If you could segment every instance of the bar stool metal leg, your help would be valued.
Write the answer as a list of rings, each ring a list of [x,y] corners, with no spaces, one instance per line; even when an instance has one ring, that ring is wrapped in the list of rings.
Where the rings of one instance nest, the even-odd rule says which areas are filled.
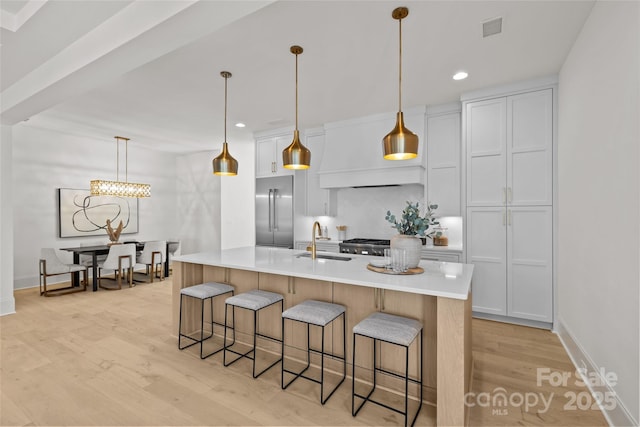
[[[306,366],[298,372],[292,371],[285,367],[285,350],[284,339],[282,346],[282,356],[281,385],[283,390],[287,388],[300,377],[311,381],[320,384],[320,402],[324,405],[346,379],[346,324],[344,307],[339,305],[320,301],[308,300],[289,309],[283,313],[282,336],[285,337],[285,320],[291,320],[306,324],[306,338],[307,342],[306,357]],[[327,353],[325,346],[325,327],[340,317],[342,318],[343,328],[343,343],[342,356],[332,353]],[[325,396],[324,386],[325,374],[325,356],[336,358],[343,361],[343,373],[342,377],[336,386]],[[306,375],[305,374],[311,365],[311,352],[320,354],[320,380]],[[321,329],[321,344],[319,350],[311,346],[310,332],[312,324]],[[285,383],[284,373],[295,375],[289,382]]]
[[[227,294],[235,294],[232,286],[212,282],[185,288],[181,290],[180,297],[179,330],[178,349],[183,350],[199,343],[200,345],[200,358],[205,359],[223,350],[224,346],[215,350],[205,355],[203,347],[205,341],[214,336],[214,325],[223,326],[225,325],[214,320],[214,310],[213,301],[215,297]],[[183,333],[183,318],[184,298],[189,297],[195,299],[199,299],[201,303],[200,312],[200,335],[199,339],[193,337]],[[205,302],[207,299],[210,303],[211,323],[211,333],[205,336],[204,326],[205,324]],[[190,344],[183,346],[182,342],[183,338],[192,341]]]
[[[243,358],[247,358],[252,360],[252,374],[253,378],[257,378],[282,360],[282,356],[265,368],[256,374],[257,347],[256,346],[258,337],[264,338],[281,343],[282,339],[259,333],[258,323],[260,310],[273,305],[279,302],[281,307],[281,312],[284,311],[284,298],[280,295],[275,293],[258,290],[254,290],[227,299],[225,303],[225,344],[226,340],[227,329],[232,329],[234,336],[232,345],[225,345],[223,353],[223,363],[225,367],[229,366],[234,363]],[[232,347],[235,342],[235,307],[246,309],[252,311],[253,315],[253,331],[252,348],[245,352],[236,351]],[[232,307],[233,327],[228,326],[228,310],[230,305]],[[227,352],[235,353],[238,357],[230,361],[227,361]]]
[[[422,407],[423,391],[423,372],[422,368],[423,358],[423,329],[421,324],[415,320],[383,313],[377,312],[362,321],[354,327],[352,363],[353,369],[352,396],[352,416],[356,416],[366,402],[370,402],[398,413],[404,416],[405,426],[409,426],[409,381],[419,386],[419,398],[418,407],[410,425],[414,425]],[[356,394],[355,385],[357,380],[356,371],[356,344],[358,335],[365,338],[373,339],[373,385],[366,395]],[[373,399],[372,395],[376,389],[378,371],[404,380],[404,410],[397,409],[383,402]],[[405,371],[403,375],[385,369],[377,363],[377,349],[379,341],[404,347],[405,351]],[[419,346],[418,373],[418,378],[411,378],[409,374],[409,349],[414,342]],[[397,332],[399,328],[406,328],[406,336]],[[360,405],[356,407],[355,401],[356,397],[363,399]]]

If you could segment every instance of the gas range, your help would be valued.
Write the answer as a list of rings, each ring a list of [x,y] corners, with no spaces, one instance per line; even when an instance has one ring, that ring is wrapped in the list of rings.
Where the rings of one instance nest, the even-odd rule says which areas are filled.
[[[340,253],[357,254],[379,256],[384,256],[384,249],[390,248],[390,240],[372,239],[356,238],[343,241],[339,244]]]

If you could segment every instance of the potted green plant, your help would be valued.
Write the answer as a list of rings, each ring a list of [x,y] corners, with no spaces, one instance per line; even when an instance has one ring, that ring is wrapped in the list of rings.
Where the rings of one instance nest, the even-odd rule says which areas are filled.
[[[405,249],[408,266],[408,268],[414,268],[418,266],[420,259],[420,254],[422,243],[421,237],[429,237],[435,231],[429,227],[440,224],[434,217],[434,212],[438,206],[437,204],[429,204],[423,213],[420,212],[419,202],[414,203],[407,201],[407,205],[402,212],[400,220],[388,210],[385,219],[400,233],[392,237],[391,242],[391,248],[396,248]]]

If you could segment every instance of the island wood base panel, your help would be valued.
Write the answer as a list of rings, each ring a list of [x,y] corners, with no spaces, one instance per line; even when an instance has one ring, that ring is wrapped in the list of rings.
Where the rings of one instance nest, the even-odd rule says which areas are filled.
[[[470,390],[471,360],[471,296],[466,300],[438,297],[332,282],[176,261],[174,265],[173,296],[173,335],[177,335],[180,305],[180,290],[185,287],[213,281],[234,285],[236,294],[255,289],[281,293],[285,298],[285,309],[308,299],[316,299],[341,304],[346,306],[348,376],[352,376],[351,355],[353,326],[374,311],[382,311],[414,318],[423,322],[424,330],[423,352],[424,402],[437,404],[437,425],[468,425],[468,411],[464,404],[464,395]],[[302,349],[306,344],[306,326],[291,321],[286,328],[287,358],[301,360],[306,356]],[[186,299],[183,303],[183,331],[194,331],[200,328],[200,302]],[[396,347],[382,343],[379,352],[382,363],[396,372],[402,372],[404,361]],[[277,337],[281,335],[279,310],[261,313],[259,324],[260,332]],[[249,316],[242,316],[244,310],[236,310],[236,340],[248,344],[252,338],[252,323]],[[356,361],[359,370],[372,370],[372,344],[360,345]],[[342,341],[342,325],[338,323],[326,328],[326,345],[328,353],[333,351],[333,344]],[[380,386],[398,392],[403,390],[403,382],[389,376],[380,376]],[[224,298],[218,298],[214,304],[214,319],[224,323]],[[414,376],[418,373],[417,348],[414,344],[410,356],[410,375]],[[258,344],[261,350],[279,353],[278,346],[263,340]],[[340,372],[340,365],[336,362],[326,358],[327,369]],[[312,346],[319,346],[320,337],[318,332],[312,332],[311,337]]]

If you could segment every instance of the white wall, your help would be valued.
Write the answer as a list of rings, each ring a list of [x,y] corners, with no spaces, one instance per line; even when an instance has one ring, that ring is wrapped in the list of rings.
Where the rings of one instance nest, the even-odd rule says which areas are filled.
[[[583,362],[592,369],[602,368],[617,375],[617,384],[612,386],[618,398],[617,406],[607,414],[614,425],[639,425],[639,348],[640,218],[639,151],[640,45],[639,40],[640,2],[597,2],[569,54],[560,72],[559,94],[558,193],[559,206],[558,271],[558,330],[579,367]]]
[[[115,179],[116,165],[116,143],[112,136],[90,137],[37,128],[24,123],[13,127],[13,185],[14,275],[15,288],[38,286],[38,263],[40,248],[77,246],[86,241],[108,241],[107,235],[75,238],[59,238],[57,232],[58,213],[56,188],[88,189],[90,179]],[[122,235],[126,239],[145,241],[174,237],[177,225],[176,206],[176,155],[136,147],[133,139],[129,144],[129,181],[151,184],[152,198],[139,200],[139,233]],[[70,263],[73,255],[63,253]],[[121,163],[121,180],[124,167]]]
[[[212,160],[219,152],[208,151],[178,156],[177,161],[177,210],[178,220],[177,237],[182,241],[181,254],[219,250],[221,247],[221,234],[220,230],[221,214],[220,192],[222,177],[212,175]]]
[[[255,209],[254,205],[255,183],[255,158],[254,143],[252,139],[245,141],[234,141],[228,145],[230,153],[239,163],[239,172],[237,176],[231,177],[213,175],[212,161],[220,152],[219,150],[194,153],[178,156],[177,161],[178,193],[177,197],[178,223],[176,238],[182,241],[181,254],[225,249],[244,246],[253,246],[255,242]]]
[[[221,222],[222,226],[221,249],[255,245],[255,144],[252,140],[240,141],[235,140],[229,144],[230,153],[239,163],[238,175],[233,177],[221,177],[221,196],[222,213]]]
[[[14,275],[13,260],[13,255],[14,251],[13,244],[13,215],[12,192],[12,127],[8,126],[1,126],[0,145],[0,315],[10,314],[15,312],[15,301],[13,295],[13,279]]]

